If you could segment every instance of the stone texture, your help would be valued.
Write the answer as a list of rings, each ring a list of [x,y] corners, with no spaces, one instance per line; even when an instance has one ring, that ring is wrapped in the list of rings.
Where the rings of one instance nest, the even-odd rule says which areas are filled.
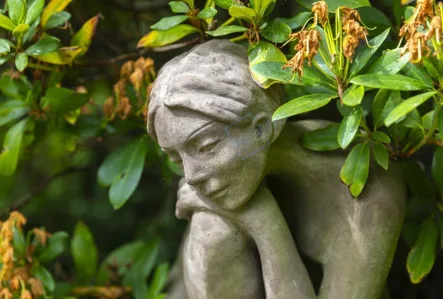
[[[171,276],[170,299],[307,299],[311,298],[332,299],[380,299],[400,232],[405,210],[405,187],[393,162],[388,173],[374,165],[367,185],[359,199],[352,199],[345,185],[340,182],[339,173],[346,156],[339,152],[318,153],[304,149],[298,141],[302,133],[326,126],[326,121],[307,121],[288,123],[271,121],[272,113],[283,102],[281,88],[275,85],[267,90],[260,89],[251,78],[245,49],[228,41],[214,40],[201,45],[167,63],[161,71],[152,91],[148,119],[148,131],[170,157],[182,167],[185,177],[179,187],[176,215],[191,221],[177,264]],[[322,271],[310,266],[316,263],[321,266]]]

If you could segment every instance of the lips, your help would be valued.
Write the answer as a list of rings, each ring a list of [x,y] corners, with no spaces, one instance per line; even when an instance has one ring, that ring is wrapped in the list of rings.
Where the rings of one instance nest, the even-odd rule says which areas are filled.
[[[222,196],[225,192],[223,191],[226,191],[226,188],[222,188],[205,194],[208,194],[206,195],[207,197],[212,199],[218,197]]]

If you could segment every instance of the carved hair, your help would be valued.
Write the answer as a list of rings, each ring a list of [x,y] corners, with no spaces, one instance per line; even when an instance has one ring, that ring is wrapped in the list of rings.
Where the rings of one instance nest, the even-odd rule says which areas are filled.
[[[156,140],[156,136],[154,124],[156,113],[160,107],[165,106],[169,108],[187,109],[210,117],[214,119],[228,124],[239,123],[250,120],[254,114],[262,111],[267,113],[271,117],[276,108],[284,102],[284,95],[281,86],[275,85],[266,90],[259,87],[255,82],[250,74],[246,48],[225,40],[212,40],[195,47],[190,51],[179,56],[166,63],[160,71],[150,95],[150,101],[148,109],[148,133]],[[284,121],[273,122],[274,130],[273,141],[277,138],[284,125]]]

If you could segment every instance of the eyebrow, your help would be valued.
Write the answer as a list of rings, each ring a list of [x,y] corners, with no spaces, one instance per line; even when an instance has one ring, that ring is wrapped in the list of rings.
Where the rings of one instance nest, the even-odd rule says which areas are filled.
[[[213,120],[196,129],[190,133],[188,137],[186,138],[184,142],[188,142],[189,140],[193,138],[197,135],[203,130],[210,126],[216,122],[217,121]],[[162,150],[171,151],[169,150],[174,150],[174,149],[166,147],[164,147],[160,146]]]

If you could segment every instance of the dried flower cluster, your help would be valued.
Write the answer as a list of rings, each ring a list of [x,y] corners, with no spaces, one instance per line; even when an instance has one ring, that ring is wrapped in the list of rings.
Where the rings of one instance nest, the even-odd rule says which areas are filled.
[[[443,4],[441,3],[434,7],[434,0],[418,0],[415,9],[414,13],[404,24],[400,30],[399,36],[404,37],[406,41],[406,43],[403,48],[401,54],[409,53],[411,54],[410,61],[414,63],[420,62],[423,56],[429,56],[432,52],[431,45],[434,49],[434,55],[439,57],[440,53],[442,32],[442,26]]]
[[[297,33],[291,34],[290,38],[298,41],[294,48],[297,51],[293,58],[290,59],[282,68],[287,68],[291,67],[293,69],[293,73],[297,72],[299,76],[303,76],[303,67],[306,57],[310,66],[314,57],[317,54],[321,38],[320,34],[317,30],[313,29],[303,30]]]
[[[142,114],[146,117],[147,113],[147,103],[146,99],[149,95],[154,80],[156,76],[154,69],[154,61],[150,58],[141,57],[135,61],[128,61],[123,64],[120,70],[120,79],[114,86],[115,102],[113,97],[109,97],[105,102],[103,107],[105,116],[109,119],[113,119],[116,115],[123,120],[127,119],[134,107],[132,106],[137,105],[137,109],[143,108]],[[136,100],[132,102],[127,93],[128,84],[132,85],[136,96]]]
[[[15,298],[26,299],[30,299],[34,297],[38,297],[44,295],[44,290],[42,282],[36,278],[30,275],[30,263],[19,263],[15,255],[15,250],[13,246],[13,239],[14,231],[21,233],[23,227],[26,223],[26,218],[18,212],[12,212],[9,217],[5,222],[0,222],[0,255],[2,266],[1,264],[0,277],[0,298],[9,299]],[[43,244],[45,244],[49,234],[42,229],[34,229],[33,232],[38,240]],[[32,255],[35,248],[27,248],[27,262],[32,262]]]
[[[328,20],[328,7],[325,1],[319,1],[312,4],[312,11],[314,15],[315,21],[316,24],[318,20],[324,27],[325,24]]]
[[[345,34],[343,41],[343,52],[344,56],[352,62],[353,55],[361,40],[367,40],[367,35],[368,33],[366,28],[360,24],[361,20],[360,14],[356,10],[348,8],[341,8],[342,18],[342,28]]]

